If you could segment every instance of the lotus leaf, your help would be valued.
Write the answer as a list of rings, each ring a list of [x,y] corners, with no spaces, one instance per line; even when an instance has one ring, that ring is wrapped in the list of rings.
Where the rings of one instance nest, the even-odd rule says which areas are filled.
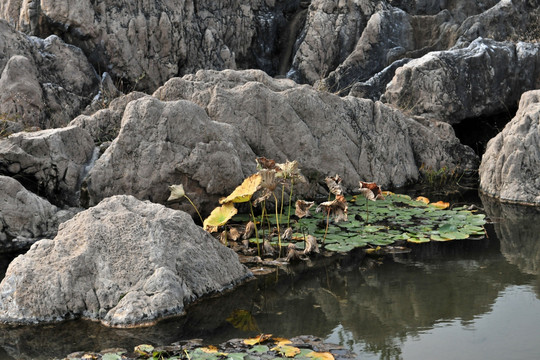
[[[306,357],[311,359],[318,360],[333,360],[335,359],[333,355],[331,353],[327,352],[317,352],[313,351],[307,354],[306,353]]]
[[[238,203],[250,201],[253,194],[258,190],[260,185],[262,181],[262,177],[259,173],[255,173],[244,180],[242,184],[239,186],[228,196],[219,200],[219,204],[230,203],[228,202]]]
[[[234,206],[234,205],[231,201],[230,203],[226,203],[221,206],[214,209],[211,213],[208,218],[203,221],[203,227],[206,231],[213,232],[217,231],[217,228],[225,224],[236,214],[238,210]]]
[[[275,351],[286,357],[293,357],[298,354],[300,354],[301,350],[299,348],[288,345],[279,345],[275,347],[270,350]]]

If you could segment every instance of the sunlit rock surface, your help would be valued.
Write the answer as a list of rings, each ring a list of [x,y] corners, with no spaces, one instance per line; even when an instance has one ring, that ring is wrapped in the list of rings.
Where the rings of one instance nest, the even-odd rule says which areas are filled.
[[[471,149],[460,144],[449,125],[432,121],[418,122],[379,102],[351,97],[343,98],[283,79],[273,79],[262,72],[254,70],[238,71],[200,71],[196,74],[172,79],[150,96],[130,102],[125,110],[119,135],[91,170],[86,180],[91,206],[106,197],[117,194],[132,194],[138,198],[163,203],[169,197],[168,185],[183,183],[190,197],[199,205],[214,205],[219,196],[225,196],[255,171],[255,156],[262,156],[280,161],[297,160],[303,173],[309,179],[310,185],[306,191],[312,196],[327,191],[320,185],[329,174],[339,174],[344,180],[344,185],[351,189],[357,187],[359,179],[375,181],[384,186],[401,186],[417,180],[420,166],[434,168],[459,166],[465,169],[473,169],[478,161]]]
[[[146,324],[168,315],[182,314],[186,305],[201,297],[228,289],[252,276],[250,271],[240,263],[234,251],[225,247],[194,223],[187,213],[166,208],[160,205],[140,201],[130,196],[117,196],[105,200],[93,208],[80,213],[60,226],[57,236],[52,240],[45,239],[35,243],[27,253],[16,258],[10,265],[0,286],[0,322],[23,323],[47,322],[78,317],[94,319],[111,326],[128,326]]]
[[[497,136],[490,140],[483,156],[479,171],[480,179],[480,189],[487,194],[503,201],[540,205],[540,89],[524,93],[520,101],[519,109],[516,115]]]

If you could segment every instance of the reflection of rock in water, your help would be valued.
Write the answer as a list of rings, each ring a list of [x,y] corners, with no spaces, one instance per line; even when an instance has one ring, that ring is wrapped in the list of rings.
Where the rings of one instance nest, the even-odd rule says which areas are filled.
[[[431,329],[436,323],[458,319],[467,322],[489,311],[502,290],[512,284],[524,283],[531,279],[501,257],[494,238],[489,240],[420,244],[409,254],[383,260],[381,265],[377,259],[365,258],[361,252],[338,260],[321,258],[317,263],[299,263],[290,274],[273,274],[246,284],[234,291],[217,298],[208,299],[188,309],[186,316],[163,321],[154,327],[143,329],[109,329],[93,323],[79,321],[36,327],[0,328],[0,347],[16,359],[31,359],[61,357],[77,350],[98,350],[117,346],[129,348],[142,343],[167,344],[184,339],[202,338],[209,343],[217,344],[235,337],[241,338],[257,335],[236,330],[226,320],[234,310],[244,309],[253,314],[261,331],[284,337],[311,334],[325,338],[334,331],[345,340],[349,336],[351,341],[365,344],[367,350],[391,358],[398,358],[401,352],[401,339]]]
[[[535,207],[502,203],[490,197],[483,195],[481,199],[484,205],[487,215],[493,220],[496,233],[500,241],[501,252],[509,262],[518,266],[520,270],[527,274],[540,275],[540,207]]]

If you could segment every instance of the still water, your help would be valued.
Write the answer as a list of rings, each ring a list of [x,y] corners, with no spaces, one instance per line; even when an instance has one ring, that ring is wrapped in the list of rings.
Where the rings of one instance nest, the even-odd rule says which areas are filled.
[[[24,327],[0,327],[0,359],[48,359],[62,357],[77,350],[96,351],[114,347],[129,348],[144,343],[163,345],[184,339],[201,338],[207,343],[220,343],[232,338],[253,336],[259,331],[283,337],[311,334],[342,345],[356,353],[360,359],[540,359],[540,209],[505,205],[482,198],[486,212],[495,223],[488,226],[488,239],[470,240],[413,245],[411,253],[376,258],[366,257],[359,252],[344,257],[323,259],[316,263],[303,263],[285,271],[252,281],[221,297],[208,299],[190,308],[186,316],[166,320],[153,327],[138,329],[110,329],[89,321],[72,321],[52,325]],[[250,311],[258,330],[245,331],[233,327],[227,320],[238,309]]]

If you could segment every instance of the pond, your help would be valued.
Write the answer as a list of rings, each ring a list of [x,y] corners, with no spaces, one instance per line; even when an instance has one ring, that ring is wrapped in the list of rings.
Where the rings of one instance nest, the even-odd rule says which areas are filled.
[[[322,259],[316,262],[299,264],[291,268],[250,282],[223,296],[205,300],[191,307],[186,316],[168,319],[152,327],[137,329],[110,329],[93,322],[79,320],[43,326],[0,327],[0,359],[41,359],[60,358],[77,350],[96,351],[116,347],[131,349],[140,344],[166,345],[184,339],[202,338],[208,344],[218,344],[232,338],[249,337],[261,332],[283,337],[311,334],[331,342],[340,344],[356,353],[359,359],[532,359],[540,356],[540,209],[503,204],[483,198],[483,206],[494,223],[487,226],[488,238],[481,240],[467,240],[411,245],[412,253],[380,257],[366,257],[359,251],[343,256]],[[229,320],[238,310],[243,310],[252,315],[252,327],[257,330],[246,331],[234,327]]]

